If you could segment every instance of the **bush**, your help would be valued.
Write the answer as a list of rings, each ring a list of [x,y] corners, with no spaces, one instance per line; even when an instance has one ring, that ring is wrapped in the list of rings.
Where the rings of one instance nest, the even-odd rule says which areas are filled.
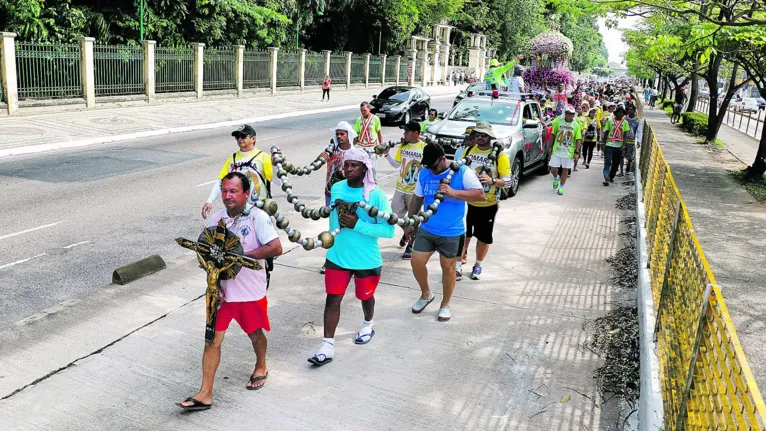
[[[682,114],[682,121],[681,128],[685,131],[698,136],[702,136],[706,134],[708,125],[708,115],[697,112],[687,112]]]
[[[675,103],[674,100],[670,99],[664,99],[661,104],[661,107],[664,109],[668,107],[669,105],[672,109],[673,104]]]

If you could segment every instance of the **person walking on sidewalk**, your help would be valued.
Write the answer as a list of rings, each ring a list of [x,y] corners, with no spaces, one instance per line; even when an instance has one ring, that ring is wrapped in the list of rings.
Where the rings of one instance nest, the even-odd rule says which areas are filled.
[[[597,142],[601,133],[601,125],[597,118],[597,108],[590,108],[587,117],[584,118],[583,133],[583,164],[587,170],[589,168]]]
[[[624,117],[625,112],[624,108],[621,104],[614,112],[614,117],[608,121],[605,127],[605,132],[606,140],[604,168],[603,172],[604,180],[603,185],[606,186],[613,182],[622,158],[622,148],[627,138],[627,134],[630,130],[629,124]]]
[[[421,168],[420,162],[423,156],[423,150],[426,144],[420,140],[421,125],[416,120],[411,120],[406,124],[399,127],[404,130],[404,143],[397,146],[396,155],[390,156],[388,148],[384,154],[387,160],[392,167],[400,169],[395,191],[391,203],[392,210],[399,218],[406,215],[414,193],[415,187]],[[409,260],[412,256],[412,248],[415,236],[403,234],[399,244],[406,247],[401,259]]]
[[[251,340],[256,357],[255,368],[246,386],[247,390],[257,390],[263,387],[268,376],[266,361],[267,340],[264,331],[270,331],[270,325],[268,317],[267,280],[265,271],[258,271],[242,267],[235,278],[220,281],[220,289],[222,301],[217,313],[213,342],[204,349],[202,364],[202,384],[199,392],[177,404],[185,410],[206,410],[212,406],[214,378],[220,361],[222,342],[231,320],[235,320]],[[264,259],[281,255],[282,247],[277,233],[267,213],[255,207],[246,215],[244,211],[250,196],[250,180],[241,172],[230,172],[223,177],[221,189],[225,208],[212,216],[209,227],[215,227],[221,218],[225,221],[227,228],[238,236],[245,255],[265,265]]]
[[[327,100],[329,103],[330,97],[330,89],[332,81],[329,75],[326,74],[323,80],[322,85],[323,94],[322,95],[322,101],[326,100],[325,99],[325,95],[327,96]]]
[[[552,123],[552,134],[555,138],[549,163],[551,169],[551,173],[554,178],[552,185],[553,190],[560,195],[564,195],[564,187],[567,181],[569,170],[573,168],[575,162],[575,158],[579,158],[582,144],[582,127],[580,121],[575,118],[575,109],[570,106],[565,108],[563,119],[561,116],[554,119]]]
[[[335,237],[334,244],[328,251],[326,257],[325,289],[327,294],[324,313],[324,336],[320,348],[308,361],[316,366],[323,366],[334,359],[335,333],[340,317],[341,303],[349,283],[354,278],[356,297],[361,301],[364,318],[362,327],[355,337],[355,344],[368,344],[375,334],[373,327],[373,320],[375,301],[374,295],[380,279],[383,263],[377,238],[393,238],[395,230],[394,226],[381,218],[371,217],[368,212],[357,206],[360,201],[377,208],[380,213],[390,213],[391,209],[386,194],[375,183],[372,173],[372,163],[366,151],[355,147],[345,153],[344,168],[346,179],[334,185],[331,194],[332,202],[336,203],[329,220],[330,231],[340,228],[340,233]]]
[[[250,196],[248,200],[248,209],[254,205],[257,200],[264,199],[270,195],[270,188],[273,172],[270,154],[255,148],[256,138],[256,131],[251,125],[242,125],[231,133],[240,149],[227,158],[218,175],[218,180],[214,183],[208,198],[202,209],[202,218],[206,219],[212,208],[212,204],[221,194],[222,179],[230,172],[241,172],[247,177],[250,183]]]
[[[626,172],[631,173],[635,173],[636,136],[637,136],[639,124],[639,120],[635,106],[631,104],[627,109],[626,120],[630,127],[630,131],[626,133],[625,140],[625,144],[623,148],[623,157],[626,167]]]
[[[466,158],[471,160],[470,166],[476,173],[482,185],[485,197],[482,201],[469,201],[466,218],[465,243],[461,254],[466,257],[472,237],[476,237],[476,260],[471,272],[471,279],[479,281],[482,271],[482,264],[488,253],[490,246],[493,242],[493,228],[499,205],[500,190],[510,184],[511,178],[511,169],[508,154],[501,150],[494,161],[489,156],[496,153],[491,141],[497,139],[490,122],[480,121],[473,130],[472,134],[476,144],[469,147],[461,147],[456,151],[455,160]],[[462,275],[461,262],[457,262],[457,277]]]
[[[456,276],[456,261],[463,248],[465,237],[465,224],[466,202],[479,201],[484,199],[485,195],[482,184],[472,170],[463,164],[457,171],[453,171],[442,147],[436,144],[427,144],[423,150],[422,167],[409,208],[409,216],[415,216],[423,205],[427,207],[433,204],[437,192],[444,199],[434,214],[419,226],[414,244],[411,264],[414,276],[421,290],[421,295],[412,308],[413,313],[421,313],[436,297],[429,287],[427,264],[434,251],[439,253],[442,272],[443,297],[438,315],[438,321],[447,321],[451,319],[450,300],[455,286]]]

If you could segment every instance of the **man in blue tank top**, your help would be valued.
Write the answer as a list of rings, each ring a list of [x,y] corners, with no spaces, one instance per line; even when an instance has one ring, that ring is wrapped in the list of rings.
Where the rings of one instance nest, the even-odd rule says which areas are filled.
[[[449,305],[456,281],[456,260],[462,252],[465,236],[465,218],[467,202],[480,201],[484,199],[483,187],[473,170],[462,165],[457,172],[452,173],[452,177],[448,184],[441,182],[451,173],[450,164],[441,145],[429,144],[424,147],[420,171],[414,194],[409,206],[409,216],[417,215],[424,203],[426,207],[434,203],[434,197],[438,192],[445,197],[437,210],[428,220],[420,225],[414,242],[411,263],[414,275],[422,292],[420,299],[412,306],[412,313],[419,313],[434,300],[435,296],[431,291],[428,282],[427,262],[435,252],[439,252],[442,271],[443,297],[438,315],[438,321],[448,321],[451,316]]]

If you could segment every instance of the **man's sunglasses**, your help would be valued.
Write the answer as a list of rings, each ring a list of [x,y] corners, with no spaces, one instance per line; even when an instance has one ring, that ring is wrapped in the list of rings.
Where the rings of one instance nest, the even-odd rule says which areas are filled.
[[[474,138],[475,137],[484,138],[488,138],[489,136],[488,134],[484,133],[473,133]]]

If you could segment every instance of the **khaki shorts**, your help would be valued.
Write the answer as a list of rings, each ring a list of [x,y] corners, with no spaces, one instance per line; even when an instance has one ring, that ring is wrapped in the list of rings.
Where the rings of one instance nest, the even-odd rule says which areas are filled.
[[[414,194],[407,194],[400,191],[396,190],[393,196],[391,203],[392,212],[396,214],[397,216],[402,217],[406,215],[408,211],[409,205],[411,201]]]

